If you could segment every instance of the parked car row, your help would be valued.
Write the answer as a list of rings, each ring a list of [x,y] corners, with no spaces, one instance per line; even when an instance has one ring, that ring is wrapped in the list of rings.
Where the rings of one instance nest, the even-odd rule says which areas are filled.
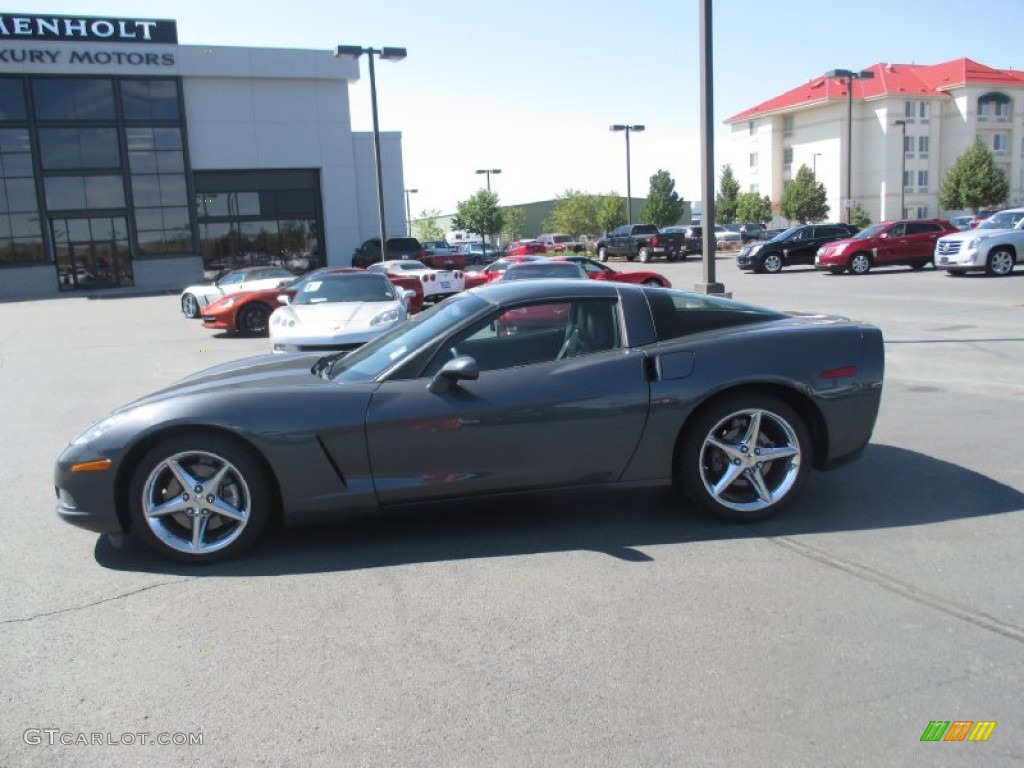
[[[990,214],[974,227],[958,226],[945,219],[922,219],[886,221],[859,230],[848,224],[811,224],[792,227],[766,241],[748,243],[739,252],[736,263],[740,269],[757,273],[777,273],[787,266],[805,264],[833,274],[865,275],[876,267],[907,266],[919,271],[930,264],[955,276],[976,270],[994,276],[1003,276],[1011,273],[1015,265],[1024,261],[1024,208],[1013,208]]]

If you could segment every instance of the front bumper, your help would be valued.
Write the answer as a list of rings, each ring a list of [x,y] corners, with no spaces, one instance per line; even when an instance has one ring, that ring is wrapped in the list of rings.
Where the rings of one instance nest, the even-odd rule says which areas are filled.
[[[943,251],[940,246],[936,251],[932,260],[937,269],[949,269],[958,271],[984,270],[986,263],[986,255],[976,248],[956,251]]]
[[[97,457],[88,455],[81,447],[69,446],[57,460],[54,473],[54,481],[57,498],[56,512],[61,519],[70,524],[99,534],[115,534],[125,532],[117,512],[115,494],[116,462],[108,469],[101,471],[72,471],[72,466],[88,461],[96,461]]]

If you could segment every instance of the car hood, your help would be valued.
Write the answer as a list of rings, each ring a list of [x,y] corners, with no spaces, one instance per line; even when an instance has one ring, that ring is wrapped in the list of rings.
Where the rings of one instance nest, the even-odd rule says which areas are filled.
[[[397,306],[396,302],[329,302],[320,304],[304,305],[292,305],[279,311],[286,315],[290,313],[297,320],[296,328],[301,327],[306,329],[315,328],[335,330],[369,327],[370,321],[379,314]]]
[[[950,241],[964,241],[972,239],[985,239],[993,237],[1003,237],[1008,234],[1022,231],[1014,228],[988,229],[977,228],[956,232],[952,232],[941,236],[940,239]]]

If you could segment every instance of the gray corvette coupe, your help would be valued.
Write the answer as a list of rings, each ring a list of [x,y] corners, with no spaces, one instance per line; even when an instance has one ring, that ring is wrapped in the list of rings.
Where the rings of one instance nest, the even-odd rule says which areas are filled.
[[[871,435],[879,408],[884,364],[882,333],[871,325],[825,315],[782,313],[714,297],[661,288],[582,280],[532,280],[496,283],[456,295],[349,354],[262,356],[208,369],[113,412],[74,440],[56,462],[57,513],[69,523],[116,537],[129,531],[163,554],[188,562],[208,562],[237,554],[255,541],[273,515],[290,524],[383,513],[403,507],[517,492],[613,484],[676,483],[687,503],[732,520],[760,520],[794,498],[811,469],[827,470],[859,457]]]

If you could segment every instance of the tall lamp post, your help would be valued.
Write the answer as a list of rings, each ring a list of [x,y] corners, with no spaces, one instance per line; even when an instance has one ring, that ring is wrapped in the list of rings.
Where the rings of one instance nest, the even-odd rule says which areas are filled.
[[[407,58],[407,48],[387,47],[378,48],[342,45],[338,45],[335,52],[336,58],[357,59],[363,54],[367,54],[371,94],[371,106],[378,204],[379,231],[381,254],[381,260],[386,259],[386,230],[382,172],[381,165],[380,139],[375,78],[374,55],[384,60],[397,61]]]
[[[817,181],[816,172],[816,165],[817,157],[822,156],[823,153],[814,153],[812,160],[812,172],[814,176],[815,181]]]
[[[502,169],[478,169],[474,172],[479,175],[482,174],[486,174],[487,191],[491,193],[491,174],[497,175],[502,173]]]
[[[632,225],[631,185],[630,152],[630,132],[641,132],[645,130],[645,125],[632,125],[616,124],[611,126],[609,130],[613,132],[625,132],[626,156],[627,193],[626,197],[627,217],[627,223]]]
[[[905,181],[906,171],[906,120],[894,120],[892,125],[901,127],[901,138],[900,155],[901,161],[900,182],[900,208],[898,218],[905,218],[905,191],[906,185]]]
[[[859,79],[874,79],[874,72],[867,70],[856,72],[846,69],[833,69],[824,74],[825,79],[844,79],[846,84],[848,105],[847,112],[847,157],[846,161],[847,181],[847,193],[845,202],[847,213],[847,223],[851,223],[853,203],[852,192],[852,93],[853,81]]]
[[[410,194],[418,193],[418,189],[405,189],[406,212],[407,220],[407,235],[412,236],[411,221]]]

